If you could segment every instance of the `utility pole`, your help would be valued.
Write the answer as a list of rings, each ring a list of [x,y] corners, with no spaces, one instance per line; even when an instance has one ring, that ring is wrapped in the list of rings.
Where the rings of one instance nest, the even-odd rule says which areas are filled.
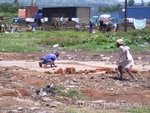
[[[125,0],[125,21],[124,19],[125,28],[124,30],[126,33],[127,29],[127,0]]]

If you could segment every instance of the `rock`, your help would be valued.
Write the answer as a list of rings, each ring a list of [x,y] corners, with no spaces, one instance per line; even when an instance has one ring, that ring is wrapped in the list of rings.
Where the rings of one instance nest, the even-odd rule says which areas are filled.
[[[140,85],[138,84],[133,87],[140,88]]]
[[[103,57],[102,56],[101,61],[110,61],[110,58],[108,57]]]
[[[106,74],[113,74],[118,72],[113,70],[112,70],[108,70],[107,69]]]
[[[104,57],[104,55],[102,54],[99,55],[102,57]]]
[[[100,55],[93,55],[92,58],[93,59],[95,60],[100,59]]]
[[[109,88],[106,90],[113,91],[114,91],[114,88]]]
[[[73,79],[73,82],[77,82],[77,80],[75,79]]]
[[[49,71],[44,71],[45,74],[53,74]]]
[[[138,60],[141,60],[142,58],[143,57],[138,57]]]
[[[73,57],[68,57],[69,60],[73,59],[71,58]]]
[[[31,108],[27,108],[27,110],[32,111],[39,109],[36,107],[29,107]]]
[[[126,100],[121,100],[121,103],[126,103]]]
[[[12,110],[10,111],[6,112],[8,113],[18,113],[18,111],[16,110]]]
[[[96,70],[89,70],[90,73],[96,73]]]
[[[84,72],[85,74],[89,74],[89,70],[85,69]]]
[[[22,107],[18,107],[17,110],[18,111],[23,111],[23,108]]]
[[[82,74],[83,72],[83,70],[80,70],[75,73],[77,74]]]
[[[61,102],[55,101],[51,103],[50,108],[56,108],[60,105],[63,105]]]
[[[66,54],[66,52],[61,52],[61,54]]]
[[[42,100],[44,102],[49,102],[53,100],[48,97],[43,97]]]
[[[88,56],[86,56],[84,60],[85,61],[91,61],[91,58]]]

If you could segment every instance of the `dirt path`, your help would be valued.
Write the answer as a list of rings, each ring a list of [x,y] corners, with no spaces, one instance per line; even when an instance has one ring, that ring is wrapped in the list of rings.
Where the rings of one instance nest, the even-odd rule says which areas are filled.
[[[106,60],[102,62],[102,57],[99,57],[100,55],[96,53],[89,53],[83,52],[81,55],[81,52],[75,54],[72,52],[69,53],[62,53],[56,63],[58,67],[54,68],[40,68],[38,65],[39,58],[43,56],[45,53],[24,54],[6,53],[1,53],[0,70],[0,106],[0,111],[3,113],[9,112],[20,113],[32,113],[36,112],[57,113],[67,113],[74,110],[79,111],[83,111],[87,113],[94,113],[102,111],[106,111],[112,113],[121,113],[120,109],[123,108],[133,107],[150,106],[150,66],[149,61],[141,59],[149,59],[148,53],[142,54],[135,53],[135,64],[134,68],[137,71],[133,74],[138,77],[138,82],[133,81],[125,72],[124,75],[124,80],[120,81],[117,76],[117,72],[115,69],[115,64],[114,59],[110,59],[110,62]],[[73,89],[77,90],[81,93],[84,94],[84,98],[80,99],[58,96],[54,94],[48,93],[44,96],[40,96],[35,93],[36,90],[51,84],[59,84],[63,85],[67,89]],[[110,57],[111,56],[116,57],[115,54],[108,53],[102,55],[105,57]],[[73,72],[67,73],[65,68],[75,69]],[[60,67],[64,71],[60,72]]]

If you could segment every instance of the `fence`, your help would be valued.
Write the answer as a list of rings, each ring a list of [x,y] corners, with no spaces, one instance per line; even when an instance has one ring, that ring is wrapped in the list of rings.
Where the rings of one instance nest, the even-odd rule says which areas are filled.
[[[78,21],[76,22],[71,20],[67,21],[64,24],[61,20],[60,22],[60,18],[56,18],[54,19],[55,18],[51,19],[48,21],[43,23],[42,22],[39,26],[36,20],[36,30],[50,31],[51,30],[88,30],[89,28],[89,26],[90,18],[82,18],[78,19]],[[26,30],[30,30],[30,28],[32,24],[33,23],[26,22],[25,19],[21,19],[23,20],[19,23],[15,23],[13,24],[15,28],[18,27],[19,29]],[[124,31],[125,27],[124,23],[124,19],[120,18],[119,20],[118,27],[118,32],[123,31]],[[135,28],[134,27],[132,23],[128,23],[127,26],[127,30],[131,30]],[[146,22],[147,26],[149,26],[150,24],[150,19],[147,19]],[[99,23],[98,21],[98,26],[94,27],[93,25],[94,29],[100,30],[99,29]],[[112,31],[111,29],[110,31]],[[113,26],[112,27],[113,29]]]

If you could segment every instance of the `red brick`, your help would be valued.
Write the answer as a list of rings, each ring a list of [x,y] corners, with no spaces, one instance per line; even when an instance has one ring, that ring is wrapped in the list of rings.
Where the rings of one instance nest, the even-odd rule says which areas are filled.
[[[62,74],[63,73],[63,69],[61,68],[57,70],[57,74]]]
[[[137,73],[139,71],[135,69],[131,69],[129,70],[133,73]]]

